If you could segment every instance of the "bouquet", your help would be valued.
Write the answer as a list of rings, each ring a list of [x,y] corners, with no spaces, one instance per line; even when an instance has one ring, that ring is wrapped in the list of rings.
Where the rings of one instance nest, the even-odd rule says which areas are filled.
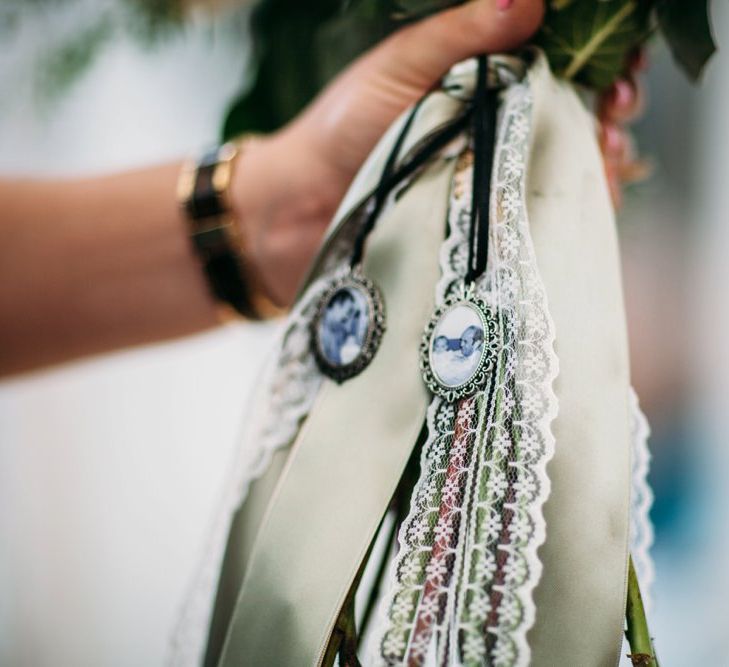
[[[395,525],[403,525],[402,542],[409,542],[398,562],[397,592],[392,593],[389,622],[380,642],[381,659],[396,665],[407,651],[411,664],[419,664],[433,649],[446,661],[449,650],[478,665],[487,651],[492,664],[525,664],[525,634],[534,611],[520,599],[508,600],[509,589],[533,585],[539,536],[534,536],[546,490],[528,476],[539,478],[549,456],[549,419],[556,411],[546,410],[533,420],[545,440],[520,432],[520,411],[533,409],[514,369],[526,373],[544,359],[522,357],[513,351],[523,339],[518,337],[531,326],[533,330],[553,333],[524,206],[524,164],[535,157],[529,154],[527,141],[531,94],[517,74],[509,81],[496,195],[499,198],[501,223],[511,237],[511,246],[502,238],[494,246],[505,274],[512,271],[516,286],[486,277],[470,286],[479,298],[453,292],[461,267],[456,259],[467,252],[464,225],[470,213],[463,191],[475,167],[461,143],[458,167],[452,179],[448,238],[442,247],[452,252],[453,264],[442,266],[445,275],[438,284],[439,318],[456,312],[452,323],[435,318],[430,329],[431,343],[425,343],[426,384],[437,395],[437,358],[448,360],[451,374],[463,374],[490,344],[493,357],[480,369],[480,382],[492,382],[487,392],[477,382],[463,395],[447,391],[429,407],[420,482],[414,482],[411,469]],[[402,25],[460,3],[453,0],[317,0],[303,5],[295,0],[262,0],[252,10],[254,50],[251,82],[230,109],[223,130],[225,137],[246,131],[272,131],[294,117],[332,77],[358,54]],[[553,74],[599,94],[625,73],[630,55],[659,33],[667,42],[678,64],[693,81],[698,77],[714,49],[706,2],[691,5],[686,0],[552,0],[540,29],[530,44],[541,50]],[[286,334],[296,334],[283,342],[284,358],[290,351],[291,340],[322,331],[331,338],[333,353],[321,349],[316,360],[320,368],[328,360],[333,366],[347,346],[337,343],[338,319],[345,309],[376,310],[378,345],[384,329],[384,313],[373,282],[336,264],[350,245],[344,233],[337,247],[324,246],[313,280],[296,307]],[[444,573],[453,574],[448,556],[461,519],[448,515],[449,503],[463,503],[459,511],[467,509],[458,478],[473,450],[483,445],[482,457],[494,476],[482,485],[477,474],[466,487],[477,508],[463,519],[478,538],[464,550],[472,560],[473,572],[463,566],[457,575],[464,589],[447,591]],[[627,631],[634,664],[657,665],[632,561],[628,564]],[[363,571],[358,572],[332,631],[321,662],[329,664],[337,653],[346,664],[357,664],[357,635],[354,621],[354,593]],[[498,577],[488,582],[490,599],[480,597],[489,565],[482,552],[487,542],[509,538],[492,552]],[[307,347],[298,359],[310,373],[306,389],[312,398],[320,390],[321,376],[317,374]],[[439,610],[439,597],[445,590],[449,604],[460,609],[457,628],[446,627],[451,617]],[[341,344],[349,340],[347,354],[358,355],[356,330],[344,332]],[[437,144],[437,152],[456,140],[465,125],[453,124],[454,132]],[[440,456],[447,471],[445,485],[439,488],[439,470],[428,456]],[[490,443],[484,434],[499,428],[512,438]],[[291,431],[298,438],[299,425],[315,408],[310,404],[299,415]],[[429,189],[414,177],[408,205],[418,210],[411,193]],[[550,353],[549,335],[537,341],[545,359]],[[418,542],[418,532],[436,531],[429,543]],[[406,502],[412,491],[412,504],[423,501],[422,517]],[[507,546],[528,565],[502,556]],[[477,514],[485,508],[493,514],[483,526]],[[569,96],[543,97],[569,107]],[[408,573],[419,572],[416,585],[408,588]],[[531,299],[536,305],[537,317],[523,306]],[[435,508],[440,512],[436,526],[427,514]],[[540,379],[545,388],[556,376],[548,373]],[[334,373],[329,375],[341,383],[351,375]],[[376,344],[357,373],[373,360]],[[479,306],[465,315],[465,301]],[[415,616],[410,606],[422,591]],[[509,621],[523,633],[516,640]],[[374,207],[378,211],[385,203],[377,195]],[[420,126],[421,139],[434,138]],[[355,210],[352,225],[358,239]],[[498,318],[485,314],[500,309]],[[548,390],[541,396],[549,404]]]
[[[358,55],[402,25],[463,2],[465,0],[316,0],[303,5],[295,0],[260,0],[253,11],[252,32],[255,45],[252,81],[229,110],[222,130],[225,137],[252,130],[265,131],[276,129],[295,116],[333,76]],[[605,90],[626,71],[629,56],[656,35],[665,40],[679,66],[692,81],[697,81],[715,48],[710,26],[709,0],[549,0],[543,25],[532,42],[543,49],[553,70],[557,75],[596,92]]]
[[[490,389],[463,396],[452,392],[433,399],[421,440],[420,476],[411,460],[400,484],[395,520],[389,530],[399,532],[399,552],[388,578],[383,574],[388,555],[381,553],[374,594],[368,599],[363,625],[368,625],[379,587],[390,587],[383,595],[386,621],[377,629],[374,664],[420,664],[434,654],[439,664],[523,665],[530,659],[525,633],[535,620],[530,596],[541,566],[536,554],[542,506],[549,484],[544,467],[555,449],[548,422],[555,417],[557,398],[549,396],[557,365],[550,358],[554,329],[534,253],[525,208],[538,231],[541,212],[524,191],[525,164],[540,162],[525,143],[531,121],[537,133],[544,118],[532,121],[531,92],[522,83],[506,84],[499,153],[494,163],[499,232],[492,238],[498,269],[476,286],[481,314],[496,308],[499,321],[468,319],[464,309],[449,323],[446,316],[467,299],[455,289],[467,249],[469,174],[476,170],[464,152],[452,177],[448,216],[449,234],[440,251],[442,276],[436,289],[436,315],[429,326],[422,364],[428,388],[437,395],[438,358],[449,372],[461,374],[473,351],[502,336],[486,373]],[[261,0],[252,12],[254,54],[252,81],[227,114],[223,135],[275,130],[296,115],[335,74],[360,53],[402,25],[460,3],[453,0],[321,0],[303,7],[294,0]],[[714,49],[706,2],[690,4],[682,0],[555,0],[548,4],[543,24],[530,44],[540,49],[552,75],[599,94],[627,72],[629,58],[656,33],[665,39],[678,65],[696,81]],[[327,323],[327,313],[347,303],[367,312],[367,290],[356,297],[357,285],[373,283],[341,270],[348,234],[357,236],[357,207],[334,227],[287,326],[282,346],[279,391],[269,394],[271,413],[287,414],[282,381],[313,399],[321,389],[321,377],[301,340],[326,334],[335,341],[334,324]],[[256,656],[275,655],[285,664],[286,649],[272,653],[269,636],[255,624],[262,618],[278,626],[286,622],[285,607],[266,616],[252,604],[280,583],[283,597],[301,598],[299,582],[317,568],[282,556],[283,570],[269,563],[279,549],[293,554],[296,547],[281,530],[275,542],[265,529],[259,547],[264,563],[253,560],[238,601],[227,628],[228,640],[219,646],[222,664],[232,664],[249,650]],[[575,139],[557,123],[545,136],[564,143],[549,153],[549,172],[564,153],[590,164],[597,156],[571,142],[589,144],[584,108],[574,108],[568,93],[544,92],[544,71],[534,76],[535,94],[554,106],[555,114],[572,113]],[[362,631],[355,619],[355,598],[365,565],[356,574],[319,656],[321,664],[330,665],[337,655],[343,665],[357,665]],[[341,429],[334,408],[347,411],[367,393],[300,406],[284,446],[311,447],[311,431],[321,436]],[[627,563],[627,633],[634,665],[658,666],[638,585],[639,554]],[[393,210],[404,229],[407,207],[434,196],[435,186],[416,181]],[[639,461],[646,431],[636,402],[630,398],[632,448]],[[604,264],[606,294],[616,294],[615,263]],[[351,377],[326,372],[326,347],[314,350],[318,367],[340,383]],[[611,226],[605,200],[597,195],[589,204],[603,213],[604,232]],[[526,375],[542,366],[534,394],[525,393]],[[341,468],[333,484],[358,488]],[[525,335],[536,355],[515,352]],[[320,626],[301,623],[307,643]],[[571,196],[581,185],[568,178],[562,191]],[[350,203],[366,193],[358,178]],[[316,513],[307,512],[313,531],[325,508]],[[407,253],[399,247],[389,253],[405,264]],[[488,432],[504,433],[506,438],[489,443]],[[512,276],[513,283],[500,283],[499,271]],[[318,589],[305,586],[309,600],[318,597]],[[551,292],[550,306],[566,296]],[[373,351],[358,372],[377,358]],[[384,329],[380,304],[378,338]],[[396,299],[396,289],[387,299],[388,309]],[[573,277],[585,270],[576,262]],[[620,322],[620,306],[612,314]],[[274,505],[268,523],[275,523]],[[619,571],[611,582],[618,588]]]

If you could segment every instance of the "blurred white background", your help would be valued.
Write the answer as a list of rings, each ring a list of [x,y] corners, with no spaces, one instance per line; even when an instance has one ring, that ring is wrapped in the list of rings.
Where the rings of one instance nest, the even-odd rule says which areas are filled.
[[[181,341],[126,352],[0,383],[0,664],[13,666],[162,665],[169,633],[192,571],[234,447],[241,416],[271,334],[271,325],[230,325],[220,330]],[[729,665],[729,567],[729,305],[725,294],[729,279],[729,189],[726,185],[729,149],[729,53],[719,52],[699,89],[686,84],[665,53],[657,49],[647,83],[651,106],[636,129],[639,148],[655,162],[654,179],[630,192],[620,222],[635,383],[653,427],[657,578],[652,622],[662,666]],[[113,39],[89,71],[56,99],[39,99],[36,75],[51,38],[115,3],[78,0],[73,9],[39,16],[0,38],[0,170],[5,173],[76,174],[130,167],[187,154],[216,141],[223,112],[242,79],[247,47],[239,29],[202,18],[153,49],[144,49],[124,35]],[[714,20],[718,44],[729,44],[729,6],[715,1]]]
[[[120,353],[0,384],[0,665],[21,666],[162,665],[170,631],[196,563],[232,453],[245,403],[270,339],[270,325],[230,325],[218,331],[181,341]],[[242,79],[247,48],[236,31],[203,19],[153,49],[145,49],[124,36],[112,40],[89,71],[55,100],[39,100],[34,78],[51,36],[67,28],[74,29],[103,7],[87,2],[48,16],[35,16],[12,35],[4,35],[0,60],[0,168],[4,173],[75,174],[127,168],[197,152],[217,141],[222,115]]]

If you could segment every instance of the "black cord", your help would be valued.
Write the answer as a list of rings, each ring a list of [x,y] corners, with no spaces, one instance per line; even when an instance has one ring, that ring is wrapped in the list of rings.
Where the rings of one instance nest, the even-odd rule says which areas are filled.
[[[366,239],[374,227],[383,206],[393,188],[411,175],[438,151],[455,138],[466,126],[471,112],[470,108],[451,122],[438,129],[421,144],[413,155],[405,162],[396,168],[397,159],[408,132],[423,100],[421,99],[414,107],[404,125],[388,157],[378,184],[371,197],[374,197],[372,207],[354,242],[351,260],[351,267],[355,266],[361,262],[363,255]]]
[[[471,118],[474,147],[474,157],[468,267],[465,279],[467,284],[473,281],[485,271],[488,257],[490,184],[492,175],[495,141],[498,92],[488,86],[488,57],[483,55],[478,58],[478,69],[474,101],[463,113],[428,137],[408,160],[396,168],[397,160],[406,138],[424,98],[415,105],[402,127],[385,164],[378,184],[371,196],[372,204],[366,220],[355,238],[350,264],[353,268],[362,261],[366,240],[371,232],[392,189],[411,175],[436,153],[463,131]]]
[[[465,279],[466,284],[471,283],[485,271],[487,265],[490,215],[489,206],[496,133],[496,125],[498,94],[496,90],[488,87],[488,57],[483,55],[478,57],[478,66],[473,108],[473,132],[474,156],[472,194],[469,236],[469,246],[468,267]]]
[[[366,239],[374,227],[378,216],[387,197],[389,190],[385,184],[390,181],[398,157],[413,121],[424,99],[422,97],[414,106],[403,126],[386,161],[378,184],[372,195],[373,203],[367,219],[361,228],[355,240],[351,262],[351,266],[355,266],[361,261]]]

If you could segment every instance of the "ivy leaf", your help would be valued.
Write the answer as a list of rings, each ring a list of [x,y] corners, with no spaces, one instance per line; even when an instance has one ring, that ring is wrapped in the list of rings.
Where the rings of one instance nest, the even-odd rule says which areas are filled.
[[[703,0],[657,0],[656,11],[659,26],[675,59],[693,82],[698,80],[706,63],[716,49],[712,34],[708,12],[708,2]]]
[[[552,5],[548,8],[542,28],[536,38],[536,43],[544,49],[553,70],[559,75],[597,90],[605,89],[624,72],[628,54],[646,39],[651,29],[651,3],[645,0],[572,0],[568,3],[561,1],[557,10]]]

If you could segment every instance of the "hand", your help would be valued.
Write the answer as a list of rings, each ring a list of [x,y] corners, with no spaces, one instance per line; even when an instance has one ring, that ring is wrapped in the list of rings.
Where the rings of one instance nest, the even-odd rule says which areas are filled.
[[[543,16],[543,0],[474,0],[466,4],[443,12],[397,32],[349,66],[290,124],[278,132],[255,143],[241,156],[235,172],[232,194],[234,207],[243,225],[255,270],[269,296],[279,305],[290,305],[337,206],[359,167],[387,128],[401,112],[425,93],[457,62],[481,53],[511,50],[527,40],[538,27]]]
[[[626,77],[618,80],[599,98],[597,112],[600,123],[599,143],[603,154],[605,172],[614,206],[618,208],[622,202],[622,185],[647,178],[649,167],[645,162],[636,159],[634,147],[626,126],[638,117],[644,108],[644,98],[643,91],[638,81],[638,75],[646,66],[645,51],[639,50],[629,58]]]

